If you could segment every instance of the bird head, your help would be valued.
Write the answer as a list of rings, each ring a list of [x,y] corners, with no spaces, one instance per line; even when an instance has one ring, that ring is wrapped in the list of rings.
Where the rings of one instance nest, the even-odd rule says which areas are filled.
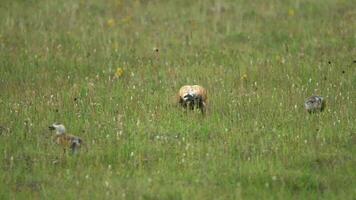
[[[57,135],[64,134],[66,131],[66,129],[64,125],[60,123],[56,123],[58,122],[54,123],[50,126],[49,127],[50,130],[55,130]]]

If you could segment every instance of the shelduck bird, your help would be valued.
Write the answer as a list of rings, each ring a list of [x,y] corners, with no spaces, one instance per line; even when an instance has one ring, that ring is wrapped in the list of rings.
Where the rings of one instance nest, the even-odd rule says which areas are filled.
[[[83,142],[82,139],[76,136],[70,135],[66,133],[66,129],[64,125],[59,123],[55,123],[48,127],[51,131],[55,131],[55,137],[54,139],[57,144],[62,146],[65,153],[66,151],[66,149],[70,148],[72,153],[74,154],[78,153]]]
[[[325,101],[323,97],[319,96],[312,96],[308,98],[307,98],[304,103],[306,111],[308,111],[310,113],[320,112],[324,110],[325,106]]]
[[[178,95],[178,103],[184,108],[188,109],[193,110],[196,108],[200,109],[203,114],[205,114],[206,110],[207,100],[207,93],[206,89],[201,86],[197,85],[185,85],[180,88]]]

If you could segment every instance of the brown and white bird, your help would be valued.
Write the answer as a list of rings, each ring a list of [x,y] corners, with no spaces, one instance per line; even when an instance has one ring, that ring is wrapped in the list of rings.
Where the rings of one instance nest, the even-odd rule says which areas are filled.
[[[207,93],[206,89],[201,86],[197,85],[185,85],[180,88],[178,95],[178,102],[183,108],[187,108],[188,109],[193,110],[196,108],[200,109],[203,114],[205,114],[206,110],[207,102]]]
[[[55,131],[55,137],[54,139],[57,144],[62,146],[65,153],[68,148],[72,150],[70,151],[74,154],[78,153],[79,150],[83,143],[82,139],[76,136],[70,135],[66,133],[66,129],[64,125],[59,123],[55,123],[48,127],[51,131]]]
[[[325,106],[325,101],[323,97],[314,95],[306,99],[304,104],[305,106],[306,111],[308,111],[310,113],[320,112],[324,110]]]

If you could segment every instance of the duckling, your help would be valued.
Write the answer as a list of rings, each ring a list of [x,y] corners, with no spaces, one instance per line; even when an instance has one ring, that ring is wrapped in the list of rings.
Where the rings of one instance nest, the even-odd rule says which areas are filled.
[[[306,111],[310,113],[320,112],[324,110],[325,106],[325,101],[323,97],[322,96],[318,96],[314,95],[306,99],[304,104],[305,106]]]
[[[59,123],[55,123],[48,127],[52,131],[56,130],[55,131],[55,137],[54,139],[57,144],[62,146],[65,154],[67,148],[70,148],[72,153],[74,154],[78,153],[78,152],[80,148],[83,143],[82,139],[76,136],[66,134],[66,129],[64,125]]]
[[[201,86],[199,85],[185,85],[180,88],[178,95],[178,102],[183,108],[187,108],[193,111],[196,107],[197,108],[201,110],[202,114],[205,114],[206,110],[207,102],[207,90]]]

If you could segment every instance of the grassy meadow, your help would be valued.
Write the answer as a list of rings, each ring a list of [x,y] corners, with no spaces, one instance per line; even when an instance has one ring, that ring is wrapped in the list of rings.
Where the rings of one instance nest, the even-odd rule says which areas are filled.
[[[235,0],[174,0],[170,1],[158,0],[0,0],[0,199],[194,199],[355,199],[356,193],[356,5],[353,0]],[[205,118],[198,112],[185,112],[174,103],[179,87],[186,84],[200,84],[208,90],[208,109]],[[70,133],[81,137],[86,144],[78,156],[62,153],[62,149],[53,142],[53,135],[47,127],[54,122],[62,122]],[[314,94],[325,96],[326,102],[325,112],[310,115],[304,111],[304,99]]]

